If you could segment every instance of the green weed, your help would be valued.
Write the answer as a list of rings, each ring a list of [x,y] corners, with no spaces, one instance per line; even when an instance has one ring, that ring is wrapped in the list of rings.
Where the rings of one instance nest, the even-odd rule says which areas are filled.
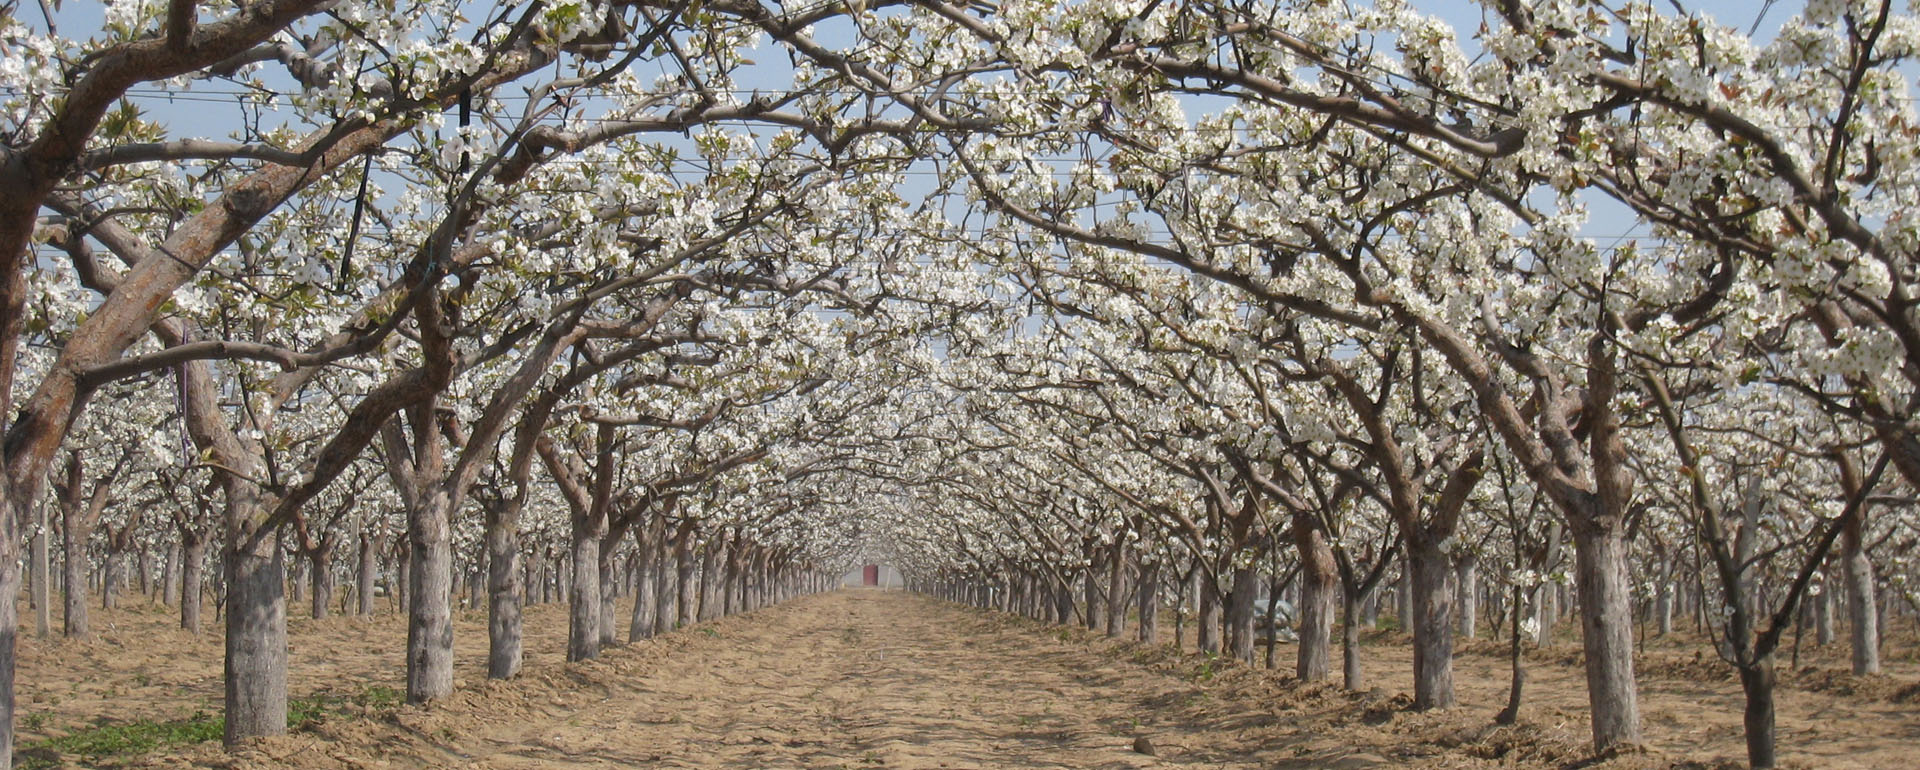
[[[143,754],[168,745],[196,743],[220,739],[224,729],[224,718],[203,713],[197,713],[186,719],[166,722],[147,720],[98,726],[22,747],[20,768],[27,770],[68,766],[70,756],[94,759],[116,755]]]
[[[186,719],[167,721],[144,720],[96,726],[21,747],[17,766],[23,770],[40,770],[71,766],[78,757],[96,761],[107,757],[144,754],[169,746],[213,741],[221,738],[224,731],[224,717],[198,712]],[[352,704],[378,712],[390,712],[404,701],[404,694],[392,687],[370,686],[351,697],[323,694],[289,700],[287,726],[294,730],[308,729]],[[47,712],[37,712],[23,718],[23,724],[31,729],[40,729],[48,720]]]

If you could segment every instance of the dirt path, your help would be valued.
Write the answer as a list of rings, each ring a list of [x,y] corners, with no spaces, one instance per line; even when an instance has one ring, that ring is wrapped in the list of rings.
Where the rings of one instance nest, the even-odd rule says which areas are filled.
[[[564,620],[557,607],[538,607],[529,617],[529,660],[524,674],[509,683],[484,681],[477,666],[485,640],[470,617],[456,641],[463,662],[457,693],[431,706],[369,709],[364,719],[337,712],[313,726],[230,755],[211,742],[113,764],[117,766],[267,768],[691,768],[1445,768],[1586,766],[1584,700],[1576,666],[1538,664],[1523,725],[1495,730],[1489,723],[1505,683],[1503,662],[1473,654],[1456,659],[1464,706],[1441,714],[1405,712],[1405,651],[1399,644],[1367,649],[1369,675],[1383,689],[1358,695],[1329,685],[1298,686],[1271,672],[1228,666],[1166,647],[1149,648],[899,593],[854,590],[821,595],[608,651],[598,660],[575,666],[559,662]],[[1783,754],[1788,767],[1861,768],[1902,766],[1920,740],[1920,717],[1910,704],[1802,691],[1782,699]],[[1641,680],[1651,752],[1599,763],[1602,768],[1713,768],[1739,765],[1737,686],[1678,669]],[[348,696],[397,683],[400,665],[390,624],[329,622],[296,632],[297,693]],[[162,697],[138,710],[161,710],[168,698],[202,703],[206,661],[147,661],[151,685],[131,689],[116,675],[84,683],[105,701],[153,691]],[[1153,756],[1133,751],[1137,737],[1153,743]],[[111,656],[104,644],[83,649]]]
[[[801,601],[634,649],[612,651],[581,678],[582,689],[510,710],[506,720],[462,703],[401,719],[414,734],[437,738],[433,751],[416,743],[388,761],[504,768],[633,766],[722,768],[835,767],[940,768],[954,767],[1119,768],[1160,766],[1154,759],[1131,751],[1137,728],[1150,734],[1154,701],[1195,689],[1172,676],[1158,676],[1157,686],[1142,687],[1124,667],[1035,645],[1031,637],[998,629],[985,617],[898,594],[851,591]],[[522,699],[500,691],[509,705]]]

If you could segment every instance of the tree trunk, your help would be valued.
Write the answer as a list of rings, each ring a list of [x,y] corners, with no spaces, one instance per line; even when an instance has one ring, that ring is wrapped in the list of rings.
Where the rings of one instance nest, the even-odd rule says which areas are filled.
[[[768,551],[764,548],[758,548],[755,553],[752,576],[752,590],[750,595],[749,610],[757,610],[769,605],[768,591]]]
[[[601,583],[599,576],[599,542],[602,535],[579,517],[575,517],[571,541],[572,589],[569,606],[568,662],[597,658],[600,637]]]
[[[42,639],[51,636],[51,563],[49,538],[51,522],[47,505],[35,505],[36,528],[32,539],[30,557],[31,600],[35,611],[36,635]]]
[[[488,617],[489,646],[488,659],[488,679],[507,679],[516,675],[521,666],[523,655],[523,606],[522,566],[520,562],[519,505],[510,500],[501,506],[510,510],[491,509],[486,529]]]
[[[1813,599],[1817,639],[1817,643],[1822,646],[1830,644],[1836,640],[1834,617],[1834,602],[1835,592],[1831,590],[1832,580],[1827,580],[1817,586],[1822,589]]]
[[[1774,695],[1776,676],[1772,655],[1768,654],[1760,657],[1752,666],[1737,666],[1745,699],[1743,721],[1750,768],[1773,768],[1776,764],[1775,743],[1775,718]]]
[[[1413,626],[1412,617],[1412,566],[1403,557],[1399,578],[1394,584],[1395,608],[1395,619],[1398,629],[1403,632],[1410,632]]]
[[[311,617],[315,620],[322,620],[328,618],[329,606],[333,596],[333,578],[331,563],[334,546],[327,545],[310,553],[309,573],[311,594]]]
[[[151,600],[152,596],[151,565],[152,560],[151,549],[144,545],[136,550],[130,562],[134,567],[134,574],[129,583],[130,587],[135,587],[143,598]]]
[[[427,498],[409,512],[408,611],[407,700],[411,703],[421,703],[451,694],[453,686],[453,631],[451,619],[452,563],[450,504],[446,491],[435,485],[428,488]]]
[[[380,545],[378,537],[363,531],[360,536],[359,542],[356,592],[358,604],[358,615],[362,617],[371,617],[374,613],[374,600],[377,572],[377,555]]]
[[[643,544],[638,553],[643,563],[638,571],[635,588],[635,599],[629,625],[628,642],[636,642],[650,637],[654,634],[655,616],[658,600],[655,585],[657,566],[650,548]]]
[[[1359,636],[1362,624],[1356,621],[1363,602],[1360,596],[1350,591],[1342,591],[1342,613],[1343,617],[1342,630],[1343,678],[1344,687],[1350,691],[1360,691],[1364,685],[1364,679],[1359,657]]]
[[[1253,603],[1260,588],[1260,581],[1252,566],[1241,566],[1234,569],[1227,610],[1228,637],[1232,659],[1241,663],[1251,665],[1254,659],[1254,622]]]
[[[1105,632],[1109,638],[1118,638],[1123,633],[1127,611],[1125,590],[1126,570],[1128,560],[1125,533],[1120,533],[1116,538],[1109,561],[1107,573],[1107,584]]]
[[[716,619],[720,613],[718,600],[720,577],[719,571],[723,556],[724,542],[722,538],[717,537],[709,543],[702,553],[700,575],[698,620],[703,623]]]
[[[1279,606],[1285,601],[1284,596],[1287,586],[1283,585],[1279,576],[1273,576],[1268,581],[1267,610],[1259,620],[1263,629],[1263,635],[1266,640],[1264,667],[1271,670],[1276,667],[1277,646],[1279,642],[1278,629]]]
[[[617,623],[617,594],[621,584],[620,571],[614,545],[606,542],[604,535],[600,546],[598,575],[600,580],[600,608],[597,618],[599,625],[598,642],[602,648],[618,645],[619,639],[616,631]]]
[[[1297,513],[1293,521],[1293,535],[1301,563],[1301,602],[1297,610],[1298,622],[1298,643],[1295,674],[1303,682],[1324,681],[1330,677],[1330,650],[1333,614],[1339,579],[1335,557],[1325,535],[1311,514]],[[1347,626],[1353,624],[1349,615]]]
[[[179,606],[181,628],[195,635],[200,634],[204,592],[203,582],[205,555],[207,540],[203,536],[186,539],[182,546],[180,601]]]
[[[1222,650],[1220,637],[1222,610],[1214,581],[1201,579],[1198,584],[1199,609],[1196,624],[1197,647],[1204,652],[1217,654]]]
[[[1621,527],[1585,522],[1575,528],[1576,577],[1595,750],[1604,751],[1642,743],[1634,670],[1630,582],[1627,569],[1627,547]]]
[[[488,594],[489,572],[484,553],[482,553],[467,574],[467,581],[468,609],[476,609],[482,606],[483,600]],[[481,547],[485,548],[485,543],[481,542]]]
[[[177,605],[181,597],[180,587],[182,550],[180,543],[176,542],[168,545],[164,566],[163,591],[163,602]]]
[[[741,542],[737,537],[726,556],[724,570],[722,616],[731,616],[742,610],[738,594],[738,590],[741,583],[741,559],[742,547]]]
[[[1452,572],[1436,542],[1408,542],[1406,568],[1410,608],[1415,688],[1413,709],[1422,710],[1452,707],[1456,703],[1451,665],[1453,648],[1452,590],[1448,579]]]
[[[86,571],[88,564],[85,548],[91,532],[77,506],[63,506],[63,580],[63,635],[70,638],[88,638],[91,634],[85,593],[88,582]]]
[[[1103,624],[1103,613],[1104,605],[1098,586],[1100,569],[1103,565],[1101,561],[1096,560],[1084,569],[1082,579],[1082,602],[1085,612],[1084,618],[1085,626],[1090,630],[1099,630]]]
[[[1142,563],[1136,589],[1136,597],[1138,621],[1137,636],[1139,642],[1148,645],[1157,644],[1161,563],[1157,560]],[[1027,587],[1032,586],[1029,580]]]
[[[287,680],[288,672],[283,555],[275,537],[261,537],[250,547],[251,527],[230,527],[227,545],[223,548],[226,629],[224,742],[230,747],[248,738],[285,734],[287,723]],[[258,522],[262,516],[244,512],[229,522]],[[228,505],[251,509],[257,504],[244,497]],[[247,482],[229,482],[230,496],[233,488]]]
[[[0,597],[5,597],[0,602],[0,770],[13,768],[14,730],[16,707],[17,639],[19,622],[17,597],[20,593],[22,573],[20,567],[20,525],[23,519],[23,506],[12,496],[18,493],[14,485],[0,479]]]
[[[396,613],[406,616],[409,612],[409,602],[411,590],[411,577],[412,572],[410,567],[412,548],[404,545],[396,549],[395,556],[396,560],[394,578],[393,582],[395,586],[394,596],[396,604]]]
[[[1848,614],[1851,620],[1850,636],[1852,669],[1855,676],[1880,673],[1878,602],[1876,600],[1874,570],[1865,550],[1863,515],[1849,517],[1848,525],[1843,529],[1842,546],[1842,559],[1847,596]]]
[[[1545,647],[1552,645],[1552,631],[1558,615],[1557,602],[1557,585],[1552,582],[1544,582],[1536,588],[1534,640],[1537,646]]]
[[[652,636],[659,636],[672,630],[672,624],[675,614],[674,604],[676,599],[676,594],[670,581],[675,575],[675,569],[670,569],[675,563],[669,559],[676,554],[670,551],[664,527],[653,546],[655,568],[653,574],[653,587],[655,602]]]
[[[289,582],[288,593],[288,599],[295,604],[304,600],[303,581],[303,574],[304,562],[296,559],[289,565],[287,578]]]
[[[691,533],[682,533],[680,540],[676,545],[677,593],[675,611],[676,619],[675,628],[683,628],[691,625],[694,621],[695,587],[693,572],[695,566]]]
[[[1658,633],[1663,637],[1672,633],[1674,613],[1674,584],[1670,574],[1659,583],[1655,610]]]
[[[1495,724],[1510,725],[1517,722],[1522,701],[1526,675],[1522,654],[1521,621],[1524,599],[1523,588],[1516,583],[1512,591],[1512,604],[1509,620],[1510,624],[1509,645],[1510,682],[1507,705],[1496,715]]]
[[[109,545],[106,550],[102,563],[101,578],[101,609],[112,609],[118,606],[117,599],[121,589],[123,553]]]
[[[1464,556],[1458,561],[1455,579],[1459,620],[1459,632],[1463,638],[1471,640],[1477,638],[1478,617],[1478,570],[1477,558],[1469,554]]]

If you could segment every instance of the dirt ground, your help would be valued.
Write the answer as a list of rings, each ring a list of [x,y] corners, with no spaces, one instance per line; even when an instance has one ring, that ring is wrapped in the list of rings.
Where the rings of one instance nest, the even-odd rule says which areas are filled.
[[[1232,768],[1505,767],[1702,768],[1740,765],[1739,690],[1710,652],[1700,661],[1690,647],[1648,646],[1640,686],[1649,751],[1594,763],[1587,754],[1583,688],[1575,646],[1545,650],[1530,656],[1530,687],[1521,725],[1496,729],[1490,724],[1507,691],[1506,663],[1489,643],[1466,644],[1455,665],[1462,707],[1441,713],[1406,713],[1409,653],[1386,637],[1364,651],[1373,692],[1349,694],[1334,686],[1299,686],[1280,675],[1093,636],[899,593],[857,590],[812,597],[605,652],[597,662],[565,666],[563,607],[548,605],[528,609],[527,671],[510,683],[484,681],[484,615],[464,612],[456,623],[457,693],[427,708],[372,704],[402,687],[404,625],[393,616],[291,623],[293,696],[335,704],[326,715],[299,730],[228,755],[214,743],[168,747],[150,755],[89,761],[123,767],[340,768],[474,767],[847,768]],[[221,660],[217,633],[195,638],[170,628],[166,609],[142,606],[95,615],[101,638],[88,644],[21,639],[21,746],[98,723],[218,713]],[[1910,768],[1920,744],[1920,666],[1900,660],[1887,677],[1863,680],[1838,673],[1841,651],[1809,653],[1810,671],[1785,674],[1779,705],[1783,764],[1808,768]],[[1280,646],[1283,669],[1293,649]]]

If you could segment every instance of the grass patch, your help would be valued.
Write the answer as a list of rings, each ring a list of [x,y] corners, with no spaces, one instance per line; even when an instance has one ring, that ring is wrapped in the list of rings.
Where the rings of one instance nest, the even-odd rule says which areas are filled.
[[[92,727],[23,747],[16,766],[29,770],[67,766],[69,757],[96,759],[118,755],[144,754],[169,745],[196,743],[221,739],[224,728],[224,718],[197,712],[187,719],[171,721],[145,720]]]
[[[146,720],[98,725],[78,730],[70,734],[22,746],[17,753],[15,766],[24,770],[43,770],[71,766],[75,760],[93,761],[145,754],[170,746],[192,744],[220,740],[224,733],[224,717],[198,712],[186,719],[167,721]],[[287,722],[289,730],[307,730],[354,705],[378,715],[389,713],[404,702],[404,694],[393,687],[370,686],[351,696],[342,696],[324,693],[305,698],[289,699]],[[44,720],[41,714],[34,714],[25,721]]]

